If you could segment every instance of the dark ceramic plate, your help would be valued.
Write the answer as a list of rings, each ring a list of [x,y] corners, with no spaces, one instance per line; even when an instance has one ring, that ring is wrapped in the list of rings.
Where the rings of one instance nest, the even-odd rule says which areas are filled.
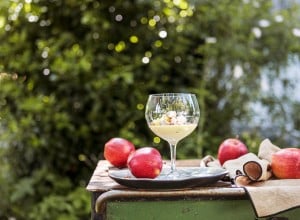
[[[194,187],[201,186],[206,186],[216,182],[224,177],[229,173],[224,168],[206,167],[178,167],[177,169],[180,175],[175,178],[167,174],[170,172],[169,168],[164,168],[159,176],[154,179],[144,178],[138,178],[134,177],[128,169],[116,170],[110,170],[108,174],[113,180],[122,185],[129,187],[143,189],[177,189]]]

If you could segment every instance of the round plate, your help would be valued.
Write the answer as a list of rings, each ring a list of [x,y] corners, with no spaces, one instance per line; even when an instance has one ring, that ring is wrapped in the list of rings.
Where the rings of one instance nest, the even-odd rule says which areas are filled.
[[[224,168],[206,167],[178,167],[177,169],[180,175],[175,178],[169,175],[170,169],[168,168],[164,168],[159,176],[153,179],[145,178],[138,178],[134,177],[128,169],[116,170],[110,170],[108,174],[113,180],[120,184],[128,187],[144,189],[177,189],[190,187],[205,186],[216,182],[224,177],[229,173]]]

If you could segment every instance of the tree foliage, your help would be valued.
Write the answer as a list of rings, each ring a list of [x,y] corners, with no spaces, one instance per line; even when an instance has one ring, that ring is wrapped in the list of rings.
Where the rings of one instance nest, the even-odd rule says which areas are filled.
[[[219,144],[224,138],[238,134],[254,150],[263,135],[260,131],[254,130],[248,126],[238,131],[233,125],[251,125],[252,113],[249,107],[254,102],[268,107],[271,116],[284,118],[289,112],[277,106],[283,103],[290,103],[288,94],[279,98],[275,96],[273,90],[261,92],[261,81],[266,78],[268,82],[277,79],[284,89],[290,88],[294,82],[286,78],[280,68],[288,64],[290,57],[298,57],[300,49],[298,7],[290,6],[281,11],[274,8],[271,1],[253,0],[246,1],[230,0],[171,1],[125,0],[98,1],[94,0],[37,0],[29,1],[16,0],[0,2],[0,109],[0,155],[2,163],[0,169],[1,194],[8,198],[0,203],[0,218],[13,216],[19,219],[86,219],[89,211],[89,195],[83,190],[98,160],[103,158],[102,154],[104,143],[112,137],[119,136],[129,139],[137,146],[154,145],[168,158],[168,147],[165,142],[156,143],[152,141],[154,136],[147,128],[144,117],[144,107],[148,94],[166,92],[191,92],[197,95],[201,110],[201,119],[197,131],[181,142],[177,153],[180,158],[193,158],[216,153]],[[299,128],[299,118],[294,111],[293,128]],[[285,134],[283,128],[277,137],[278,143]],[[292,109],[299,109],[298,103],[292,103]],[[285,128],[284,121],[279,121],[280,127]]]

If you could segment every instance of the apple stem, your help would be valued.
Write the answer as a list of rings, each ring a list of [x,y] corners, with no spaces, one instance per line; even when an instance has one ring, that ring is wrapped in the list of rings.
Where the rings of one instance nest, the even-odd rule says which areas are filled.
[[[176,144],[173,144],[169,143],[170,147],[170,151],[171,163],[171,173],[175,172],[176,168]]]

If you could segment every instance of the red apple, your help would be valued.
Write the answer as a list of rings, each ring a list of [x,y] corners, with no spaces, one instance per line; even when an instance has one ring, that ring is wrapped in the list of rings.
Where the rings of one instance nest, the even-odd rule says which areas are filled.
[[[138,149],[133,153],[129,156],[127,164],[129,169],[134,176],[138,178],[153,178],[157,177],[160,173],[162,169],[163,163],[161,155],[157,149],[150,147],[143,147],[139,149]]]
[[[115,137],[106,142],[104,148],[104,156],[106,160],[107,160],[113,165],[119,168],[121,168],[126,167],[128,158],[131,153],[135,151],[135,147],[133,143],[123,138]]]
[[[273,173],[277,178],[282,179],[300,179],[300,149],[296,148],[284,148],[272,154],[271,165],[271,166]]]
[[[239,158],[241,156],[248,153],[248,149],[246,145],[243,142],[236,138],[231,138],[224,140],[220,145],[218,151],[218,158],[220,162],[221,166],[222,165],[228,160]]]

